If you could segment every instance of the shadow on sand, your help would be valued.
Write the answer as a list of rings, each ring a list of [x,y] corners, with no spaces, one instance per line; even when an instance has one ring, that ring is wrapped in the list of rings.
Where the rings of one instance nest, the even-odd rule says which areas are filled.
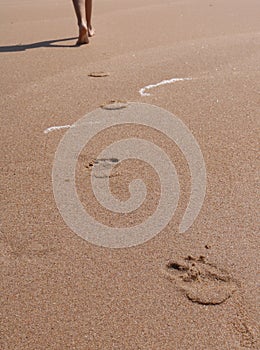
[[[58,43],[77,39],[77,37],[70,37],[72,38],[67,38],[61,39],[51,40],[33,43],[31,44],[22,44],[7,46],[0,46],[0,53],[9,52],[18,52],[27,50],[32,49],[46,47],[64,48],[68,48],[77,47],[74,43],[73,45],[60,44]]]

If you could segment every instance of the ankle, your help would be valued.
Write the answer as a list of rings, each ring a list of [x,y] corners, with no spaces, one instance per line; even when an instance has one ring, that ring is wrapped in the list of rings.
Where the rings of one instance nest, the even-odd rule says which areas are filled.
[[[86,22],[85,22],[81,21],[83,22],[78,23],[79,28],[83,28],[87,29],[88,28]]]

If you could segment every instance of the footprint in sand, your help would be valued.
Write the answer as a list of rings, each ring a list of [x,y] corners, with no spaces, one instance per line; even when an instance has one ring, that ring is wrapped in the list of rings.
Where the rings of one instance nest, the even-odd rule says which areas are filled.
[[[255,333],[254,328],[251,324],[246,308],[246,304],[238,282],[231,278],[227,271],[219,268],[215,265],[207,262],[204,256],[195,257],[189,256],[185,258],[169,261],[163,271],[166,278],[175,283],[177,287],[183,291],[188,299],[194,303],[205,305],[218,305],[223,303],[233,295],[232,299],[236,312],[236,317],[232,322],[233,330],[239,337],[240,346],[243,348],[257,349]]]
[[[94,176],[96,178],[101,178],[99,179],[105,178],[109,178],[114,177],[119,175],[117,174],[111,174],[111,170],[115,164],[116,164],[120,161],[116,158],[112,158],[106,159],[108,158],[103,158],[101,159],[97,159],[89,163],[85,166],[88,169],[95,169]]]
[[[108,102],[103,104],[100,106],[102,109],[109,110],[120,110],[126,108],[127,108],[128,104],[128,102],[126,101],[116,100],[112,100]]]
[[[109,73],[103,72],[93,72],[89,74],[88,75],[88,76],[98,78],[104,77],[108,77],[109,75]]]
[[[225,270],[219,268],[214,265],[207,262],[206,261],[204,256],[197,257],[188,256],[188,257],[168,262],[164,271],[166,278],[176,283],[176,286],[183,290],[187,298],[192,302],[207,305],[217,305],[226,301],[237,289],[237,284],[229,275]]]

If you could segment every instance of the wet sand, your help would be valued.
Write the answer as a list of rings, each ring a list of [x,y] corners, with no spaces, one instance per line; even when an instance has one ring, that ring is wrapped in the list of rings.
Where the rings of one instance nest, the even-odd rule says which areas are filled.
[[[71,2],[60,1],[2,0],[0,4],[1,32],[0,55],[1,87],[1,212],[0,217],[1,251],[1,349],[56,349],[103,349],[181,350],[188,349],[256,349],[260,347],[257,331],[259,325],[257,267],[259,244],[257,217],[257,128],[259,124],[259,65],[260,59],[259,0],[225,0],[133,1],[101,0],[94,4],[94,22],[97,34],[86,47],[75,47],[77,29]],[[54,200],[51,175],[55,152],[62,137],[67,132],[65,128],[43,132],[52,126],[69,126],[85,115],[112,100],[142,102],[162,107],[180,118],[192,132],[199,144],[205,160],[207,175],[207,189],[204,204],[195,222],[187,232],[180,234],[178,228],[188,198],[190,176],[185,161],[179,151],[163,139],[158,141],[175,163],[183,192],[176,214],[163,231],[143,245],[125,249],[110,249],[92,245],[75,234],[62,219]],[[122,128],[100,137],[82,153],[77,170],[77,187],[81,200],[92,215],[104,214],[87,189],[89,167],[95,156],[108,142],[124,134]],[[126,165],[121,177],[112,179],[112,186],[120,198],[127,199],[126,181],[143,175],[151,189],[158,185],[156,178],[149,177],[149,170],[137,162]],[[147,206],[133,220],[138,223],[150,215],[158,198],[149,196]],[[191,78],[141,91],[146,86],[175,78]],[[140,131],[140,135],[154,140],[157,136],[151,132]],[[151,96],[141,96],[140,91],[148,92]],[[130,126],[129,133],[135,134],[135,128]]]

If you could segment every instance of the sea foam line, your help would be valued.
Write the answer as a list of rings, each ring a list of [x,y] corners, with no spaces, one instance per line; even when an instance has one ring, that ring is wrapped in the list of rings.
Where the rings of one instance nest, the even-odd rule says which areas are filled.
[[[150,93],[147,93],[146,90],[149,90],[156,87],[168,84],[174,83],[179,81],[183,81],[192,80],[192,78],[171,78],[173,79],[165,80],[164,80],[156,84],[152,84],[144,87],[139,90],[140,95],[143,96],[150,96]]]
[[[53,126],[48,128],[44,130],[45,135],[46,134],[50,132],[59,130],[63,129],[67,129],[75,126],[71,125],[64,125],[62,126]]]
[[[54,126],[50,127],[44,130],[45,135],[46,134],[50,132],[59,130],[63,129],[67,129],[75,127],[75,124],[70,125],[56,126]],[[99,121],[89,121],[91,122],[87,122],[86,124],[91,124],[89,125],[98,124],[102,123]]]

